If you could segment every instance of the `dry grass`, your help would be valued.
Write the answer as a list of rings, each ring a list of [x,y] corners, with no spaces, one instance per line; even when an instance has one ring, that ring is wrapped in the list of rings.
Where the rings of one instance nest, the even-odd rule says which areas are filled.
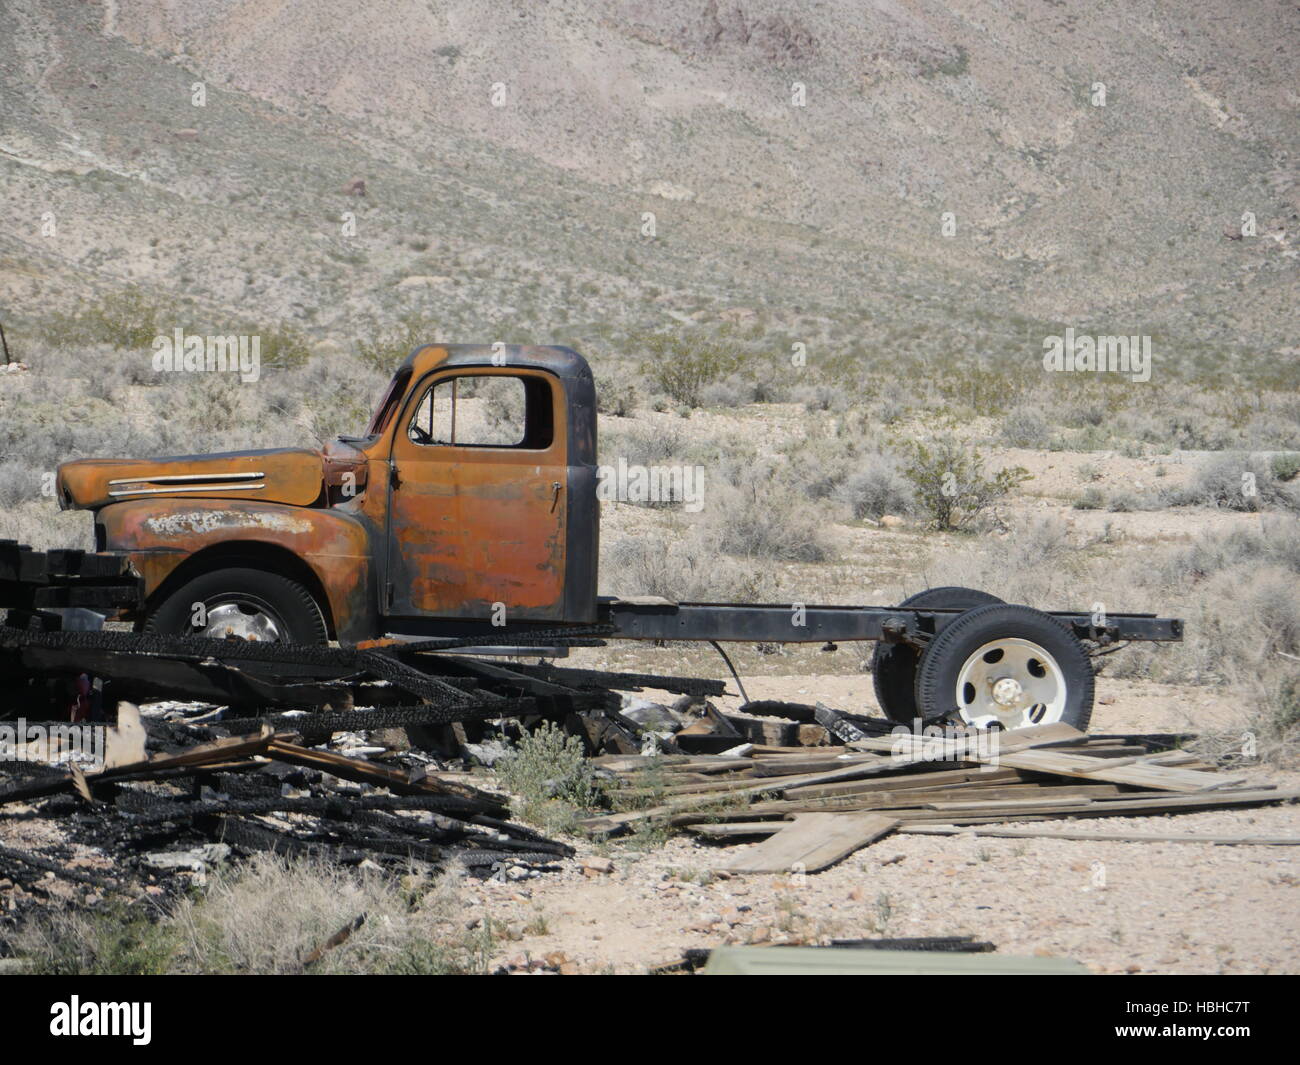
[[[436,877],[414,867],[396,878],[377,869],[354,869],[326,862],[259,855],[242,865],[221,867],[210,876],[207,886],[168,909],[48,907],[32,915],[4,937],[4,946],[33,973],[86,974],[292,974],[307,971],[324,974],[438,974],[483,972],[486,965],[490,930],[476,936],[466,932],[453,874]],[[366,919],[343,944],[326,952],[315,965],[304,966],[309,954],[363,914]]]

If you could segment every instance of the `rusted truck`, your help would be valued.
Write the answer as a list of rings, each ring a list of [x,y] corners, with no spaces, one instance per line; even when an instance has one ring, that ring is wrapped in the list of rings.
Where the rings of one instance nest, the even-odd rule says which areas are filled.
[[[478,635],[587,630],[613,639],[837,643],[875,640],[874,681],[881,708],[894,720],[959,718],[972,725],[1009,728],[1061,721],[1086,729],[1094,695],[1090,654],[1124,641],[1181,639],[1181,621],[1140,613],[1042,612],[966,588],[933,588],[895,606],[699,603],[601,597],[596,593],[599,522],[596,395],[591,371],[582,356],[564,346],[430,345],[416,349],[397,370],[363,435],[342,438],[319,449],[282,449],[149,459],[90,459],[65,463],[57,472],[59,505],[92,511],[97,551],[126,556],[141,591],[112,615],[146,633],[353,646],[387,638],[452,639]]]

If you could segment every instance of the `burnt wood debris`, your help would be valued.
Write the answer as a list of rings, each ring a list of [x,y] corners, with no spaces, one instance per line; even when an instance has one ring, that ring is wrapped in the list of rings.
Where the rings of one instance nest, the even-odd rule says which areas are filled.
[[[893,722],[822,706],[762,700],[725,713],[708,700],[727,693],[724,681],[582,669],[473,655],[486,638],[461,640],[458,649],[401,643],[351,650],[100,632],[51,631],[0,625],[0,669],[13,696],[34,709],[51,705],[40,675],[106,666],[119,726],[135,709],[119,697],[212,699],[223,703],[152,711],[141,718],[144,748],[135,760],[112,760],[99,772],[68,764],[10,762],[0,774],[0,818],[57,818],[67,831],[62,842],[45,848],[0,847],[0,875],[39,895],[53,877],[107,892],[128,892],[132,878],[163,879],[200,872],[212,861],[259,851],[389,865],[459,862],[471,875],[520,877],[555,868],[574,848],[510,820],[509,798],[491,789],[492,777],[467,771],[492,740],[510,740],[548,720],[579,740],[616,804],[579,824],[591,839],[611,838],[654,823],[691,833],[704,844],[761,843],[722,866],[732,874],[816,872],[888,835],[977,833],[1212,844],[1294,844],[1290,837],[1084,832],[1035,827],[1037,822],[1166,814],[1294,801],[1300,794],[1252,784],[1179,749],[1185,735],[1087,735],[1059,722],[1000,734],[899,735]],[[510,641],[595,642],[591,636],[555,630]],[[681,695],[671,706],[634,697],[645,689]],[[71,861],[78,844],[96,849],[103,862]],[[352,753],[329,748],[341,734],[356,737]]]

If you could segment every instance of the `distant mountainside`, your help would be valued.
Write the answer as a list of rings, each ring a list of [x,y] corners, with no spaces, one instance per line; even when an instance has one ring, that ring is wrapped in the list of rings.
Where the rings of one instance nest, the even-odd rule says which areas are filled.
[[[359,4],[325,0],[8,0],[0,9],[0,298],[9,315],[36,316],[133,282],[213,320],[284,320],[344,345],[359,326],[417,310],[462,339],[576,340],[614,347],[627,331],[751,319],[777,332],[906,353],[959,345],[987,355],[1055,321],[1157,337],[1167,350],[1211,366],[1218,355],[1296,359],[1300,130],[1300,18],[1293,4],[1263,0],[1121,3],[727,0],[518,0],[386,0]],[[1240,235],[1245,213],[1255,217],[1255,236]]]

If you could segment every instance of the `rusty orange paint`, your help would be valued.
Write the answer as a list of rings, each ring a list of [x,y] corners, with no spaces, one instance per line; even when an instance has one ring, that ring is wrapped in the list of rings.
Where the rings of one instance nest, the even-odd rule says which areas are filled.
[[[305,449],[279,449],[275,450],[140,460],[91,459],[67,464],[60,468],[57,491],[70,507],[98,508],[128,499],[185,496],[268,500],[295,506],[307,506],[316,501],[322,490],[322,453]]]
[[[475,366],[465,371],[434,372],[415,379],[392,432],[391,461],[396,483],[389,495],[389,564],[394,595],[388,609],[395,614],[491,618],[496,604],[502,604],[506,620],[553,620],[563,618],[567,499],[566,414],[563,390],[536,371]],[[404,432],[414,410],[431,386],[461,372],[476,377],[509,375],[529,379],[547,388],[551,426],[549,443],[539,448],[489,448],[418,444]]]
[[[355,513],[341,509],[293,508],[273,503],[175,498],[128,501],[105,507],[98,514],[107,549],[125,552],[144,580],[146,597],[153,597],[182,564],[206,551],[245,544],[284,549],[304,561],[319,581],[331,617],[339,634],[366,633],[375,622],[377,598],[373,580],[372,537],[368,524]]]
[[[595,504],[581,511],[583,594],[565,594],[570,536],[568,498],[572,462],[594,462],[594,400],[589,371],[577,353],[551,348],[512,348],[510,364],[501,367],[486,346],[427,346],[415,351],[398,370],[364,437],[339,440],[320,449],[283,449],[155,459],[87,459],[60,466],[57,489],[62,507],[95,510],[104,550],[126,552],[144,580],[146,596],[156,597],[184,575],[188,561],[228,555],[242,545],[289,552],[315,575],[340,640],[355,643],[381,635],[381,616],[486,619],[503,603],[507,620],[590,620],[594,615]],[[524,377],[529,396],[549,396],[550,440],[535,447],[499,448],[418,445],[406,432],[415,405],[436,380],[464,374]],[[567,392],[576,380],[584,395],[576,415]],[[575,375],[563,383],[547,366]],[[568,453],[576,439],[579,459]]]

